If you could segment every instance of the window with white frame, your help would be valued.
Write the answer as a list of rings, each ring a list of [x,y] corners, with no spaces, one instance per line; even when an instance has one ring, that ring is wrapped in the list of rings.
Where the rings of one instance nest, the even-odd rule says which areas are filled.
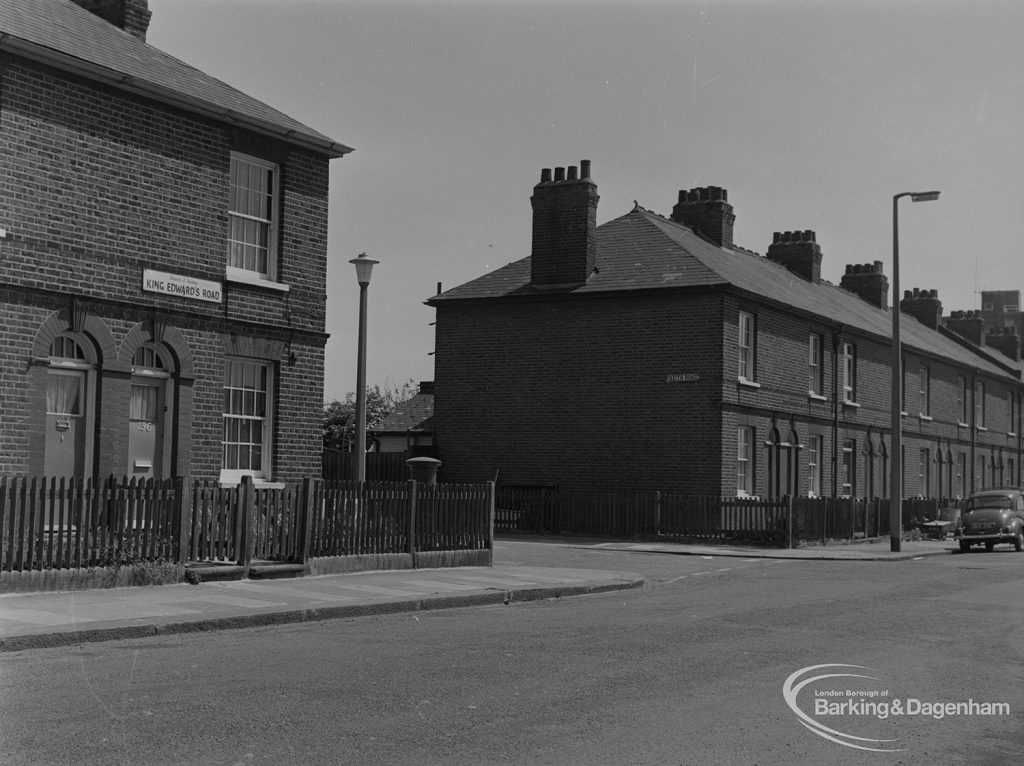
[[[968,423],[968,390],[966,377],[962,376],[958,376],[957,401],[957,410],[959,414],[960,423]]]
[[[1017,430],[1016,428],[1015,407],[1015,399],[1014,392],[1008,391],[1006,396],[1007,414],[1007,432],[1010,434],[1015,434]]]
[[[737,449],[736,472],[737,496],[745,496],[753,494],[753,441],[754,437],[753,428],[748,426],[739,426],[737,430]]]
[[[856,347],[851,343],[842,343],[843,398],[845,402],[856,402]]]
[[[258,478],[269,479],[271,462],[271,430],[273,419],[273,369],[270,363],[250,360],[228,359],[225,363],[223,429],[223,457],[221,479],[232,480],[248,474]]]
[[[976,418],[975,425],[980,428],[986,427],[986,389],[984,381],[976,381],[975,398],[975,402]]]
[[[738,338],[738,376],[740,380],[753,382],[755,378],[756,331],[755,318],[752,313],[741,311],[739,315]]]
[[[278,174],[276,165],[247,155],[232,153],[230,164],[230,177],[228,275],[273,281],[277,280],[277,222]]]
[[[809,435],[807,442],[807,446],[805,451],[807,456],[807,472],[808,488],[807,492],[809,497],[816,497],[820,496],[821,490],[821,467],[820,463],[821,445],[821,436],[815,435]]]
[[[841,476],[842,480],[840,490],[841,495],[849,497],[853,497],[855,490],[856,468],[856,445],[854,440],[850,439],[845,439],[842,444],[842,471]]]
[[[813,333],[809,335],[808,356],[808,391],[810,395],[821,395],[822,391],[823,383],[822,344],[822,336]]]

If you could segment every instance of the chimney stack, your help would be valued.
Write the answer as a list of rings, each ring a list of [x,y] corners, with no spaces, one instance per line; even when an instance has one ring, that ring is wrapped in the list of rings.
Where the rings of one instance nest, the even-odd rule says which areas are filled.
[[[889,309],[888,294],[889,285],[887,277],[883,274],[883,264],[880,260],[870,264],[847,264],[840,283],[840,287],[857,295],[864,300],[880,309]]]
[[[148,0],[72,0],[75,4],[105,20],[109,23],[122,29],[140,40],[145,41],[151,14],[148,8]]]
[[[701,187],[688,190],[680,190],[677,204],[673,207],[671,219],[686,226],[721,246],[731,247],[733,243],[733,228],[735,217],[732,206],[727,202],[727,190],[719,187]]]
[[[942,317],[942,305],[938,298],[937,290],[923,290],[916,288],[904,292],[904,297],[900,303],[901,312],[914,317],[923,324],[932,329],[937,329]]]
[[[814,231],[774,232],[773,243],[769,246],[766,256],[769,260],[780,264],[807,281],[816,284],[820,283],[820,268],[822,255]]]
[[[997,350],[1005,356],[1014,361],[1021,361],[1021,338],[1017,333],[1017,328],[1013,326],[1008,327],[990,329],[986,335],[986,345]]]
[[[596,212],[599,199],[596,183],[590,178],[590,162],[582,159],[579,168],[570,167],[567,177],[565,168],[555,168],[553,179],[550,168],[542,169],[540,182],[534,187],[531,203],[533,210],[531,269],[531,283],[538,287],[576,286],[585,282],[596,267]]]
[[[972,343],[979,346],[984,345],[984,320],[980,311],[973,310],[971,311],[953,311],[945,323],[947,327]]]

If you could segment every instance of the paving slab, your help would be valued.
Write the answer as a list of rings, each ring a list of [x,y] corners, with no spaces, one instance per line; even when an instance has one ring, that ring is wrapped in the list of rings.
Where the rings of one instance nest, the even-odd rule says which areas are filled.
[[[485,604],[499,604],[628,589],[642,586],[643,578],[634,573],[560,568],[498,566],[416,570],[395,570],[328,575],[292,579],[219,581],[164,586],[0,594],[0,651],[73,645],[88,642],[220,629],[248,627]]]

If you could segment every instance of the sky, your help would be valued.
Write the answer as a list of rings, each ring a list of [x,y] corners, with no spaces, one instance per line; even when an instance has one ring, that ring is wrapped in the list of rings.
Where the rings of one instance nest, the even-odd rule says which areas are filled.
[[[822,277],[838,285],[846,265],[881,261],[892,280],[892,198],[897,192],[941,190],[936,203],[899,203],[900,289],[937,289],[945,311],[980,308],[981,290],[1024,290],[1024,10],[1019,0],[546,0],[152,0],[148,42],[356,150],[331,162],[325,400],[343,398],[356,387],[358,288],[350,260],[363,252],[378,260],[368,294],[367,383],[391,388],[433,377],[433,310],[424,304],[438,289],[449,289],[531,254],[531,191],[543,168],[575,165],[588,158],[599,193],[598,225],[642,206],[668,216],[681,188],[724,186],[735,211],[735,243],[763,254],[777,231],[814,229],[823,253]]]

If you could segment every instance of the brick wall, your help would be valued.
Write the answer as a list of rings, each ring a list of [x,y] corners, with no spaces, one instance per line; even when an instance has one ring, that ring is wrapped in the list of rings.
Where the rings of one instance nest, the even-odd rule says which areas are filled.
[[[0,413],[0,473],[39,473],[43,463],[41,428],[45,403],[45,364],[31,362],[53,333],[77,329],[98,355],[94,380],[96,419],[93,471],[123,473],[127,465],[127,408],[132,354],[139,342],[157,340],[176,361],[174,471],[213,479],[221,464],[224,359],[228,354],[252,352],[276,365],[273,477],[288,481],[318,474],[325,332],[328,167],[327,158],[27,61],[8,56],[0,62],[0,184],[5,200],[0,225],[8,234],[0,243],[0,400],[7,405]],[[229,161],[233,148],[280,162],[279,280],[288,290],[225,281]],[[224,283],[224,303],[191,302],[141,290],[145,268]],[[152,335],[154,315],[164,324],[162,337]]]
[[[703,493],[717,491],[718,463],[710,449],[720,428],[719,388],[720,344],[715,332],[720,312],[717,297],[684,298],[648,295],[636,298],[595,298],[587,300],[545,300],[439,306],[437,311],[434,422],[445,481],[478,481],[496,478],[506,484],[555,484],[568,489],[643,487]],[[670,380],[680,375],[697,375],[699,380]]]

